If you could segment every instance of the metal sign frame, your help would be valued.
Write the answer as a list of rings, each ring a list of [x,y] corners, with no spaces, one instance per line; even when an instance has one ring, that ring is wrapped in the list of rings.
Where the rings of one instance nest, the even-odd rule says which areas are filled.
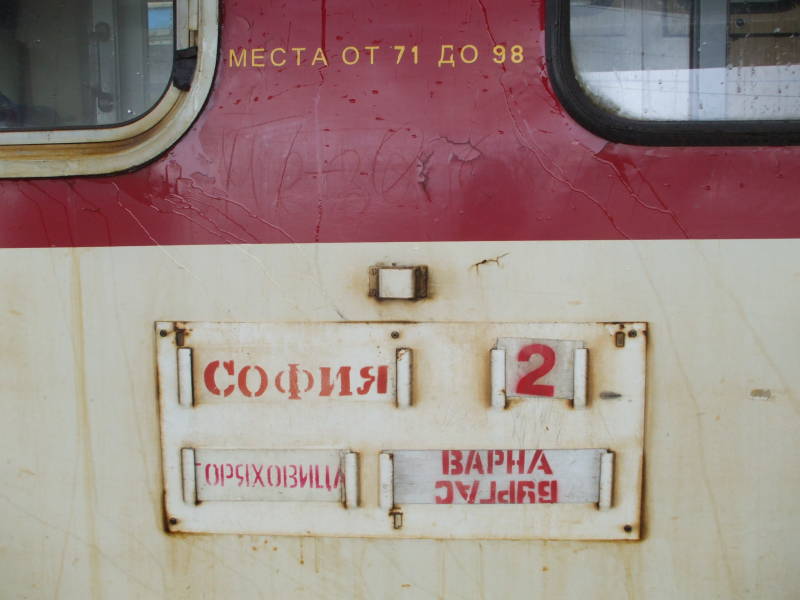
[[[638,539],[640,535],[647,325],[643,323],[245,323],[157,322],[156,336],[167,530],[175,532],[194,532],[399,538]],[[598,486],[597,502],[551,504],[547,503],[433,504],[395,502],[390,495],[391,452],[469,449],[546,449],[550,451],[593,449],[602,454],[603,471],[592,475]],[[341,502],[305,501],[301,498],[212,500],[199,500],[189,474],[195,475],[189,451],[297,452],[299,456],[320,450],[341,452],[344,481]],[[587,357],[585,405],[576,406],[573,400],[541,397],[508,397],[503,405],[497,404],[492,352],[500,338],[579,341]],[[241,382],[252,393],[211,394],[203,373],[213,361],[234,354],[251,363],[236,362],[232,371],[216,366],[213,380],[219,392]],[[267,386],[276,385],[277,374],[283,370],[282,393],[255,395],[264,382],[257,364],[267,373]],[[390,393],[374,395],[379,366],[387,366]],[[300,380],[304,369],[311,374],[296,385],[300,396],[292,399],[288,383],[293,374]],[[360,396],[354,392],[357,382],[363,391],[372,376],[372,387]],[[349,373],[349,394],[342,394],[343,377]]]

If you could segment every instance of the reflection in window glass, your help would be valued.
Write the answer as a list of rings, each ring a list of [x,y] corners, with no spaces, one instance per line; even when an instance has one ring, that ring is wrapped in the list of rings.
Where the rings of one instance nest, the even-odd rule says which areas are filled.
[[[1,0],[0,5],[0,130],[80,128],[121,124],[140,117],[156,104],[166,89],[171,76],[173,53],[173,2],[138,0]]]
[[[751,120],[800,118],[800,1],[772,0],[733,2],[726,0],[570,0],[571,45],[575,70],[584,89],[598,104],[622,117],[646,120]]]

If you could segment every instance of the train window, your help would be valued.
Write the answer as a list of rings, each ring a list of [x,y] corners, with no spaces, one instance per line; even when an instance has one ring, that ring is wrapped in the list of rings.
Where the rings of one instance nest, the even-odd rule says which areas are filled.
[[[0,177],[33,177],[108,173],[136,167],[150,160],[174,143],[194,120],[210,88],[216,62],[217,44],[217,0],[3,0],[0,8]]]
[[[80,128],[91,126],[115,125],[136,119],[153,107],[166,90],[172,68],[173,46],[173,2],[143,2],[136,0],[95,0],[91,2],[55,3],[42,0],[8,0],[0,10],[4,68],[0,75],[0,129],[49,129],[65,127]]]
[[[614,141],[652,145],[709,144],[787,144],[800,142],[800,0],[755,0],[751,1],[701,0],[549,0],[548,61],[555,86],[568,110],[586,127]]]

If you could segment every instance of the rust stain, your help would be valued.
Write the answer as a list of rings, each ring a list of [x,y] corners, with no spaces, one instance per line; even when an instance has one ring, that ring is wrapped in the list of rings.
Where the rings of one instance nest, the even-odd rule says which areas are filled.
[[[101,565],[100,550],[97,543],[96,517],[96,475],[94,469],[90,411],[86,375],[86,355],[85,326],[83,318],[83,310],[84,306],[82,294],[81,253],[80,249],[73,249],[71,255],[71,310],[71,327],[73,335],[73,357],[75,378],[74,387],[75,399],[77,406],[80,437],[79,444],[83,452],[83,482],[89,552],[90,598],[102,598]],[[73,485],[77,486],[77,478]]]
[[[484,259],[476,263],[472,264],[470,268],[474,268],[478,273],[481,266],[485,266],[491,264],[495,265],[502,268],[502,259],[509,255],[511,253],[504,253],[495,257],[493,257]]]

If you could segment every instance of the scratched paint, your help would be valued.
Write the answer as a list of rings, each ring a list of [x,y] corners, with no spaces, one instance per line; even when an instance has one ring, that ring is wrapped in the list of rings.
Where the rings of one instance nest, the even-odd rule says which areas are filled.
[[[522,0],[459,0],[449,3],[413,2],[381,6],[362,0],[332,7],[326,2],[263,3],[245,0],[225,3],[217,80],[202,116],[180,143],[154,163],[130,174],[108,177],[0,182],[0,220],[14,225],[0,229],[0,247],[448,240],[518,240],[790,237],[800,235],[800,209],[794,191],[800,183],[797,148],[644,148],[610,144],[581,129],[566,115],[550,90],[543,55],[543,2]],[[332,55],[346,47],[382,47],[374,65],[364,58],[350,67],[340,61],[312,65],[310,51],[303,64],[261,69],[231,68],[227,63],[229,50],[278,47],[291,48],[324,49]],[[524,62],[490,61],[490,48],[518,43],[524,48]],[[419,65],[407,60],[396,65],[394,45],[420,47]],[[461,61],[459,50],[471,45],[481,50],[481,58],[470,65]],[[455,65],[437,66],[443,44],[454,46]]]

